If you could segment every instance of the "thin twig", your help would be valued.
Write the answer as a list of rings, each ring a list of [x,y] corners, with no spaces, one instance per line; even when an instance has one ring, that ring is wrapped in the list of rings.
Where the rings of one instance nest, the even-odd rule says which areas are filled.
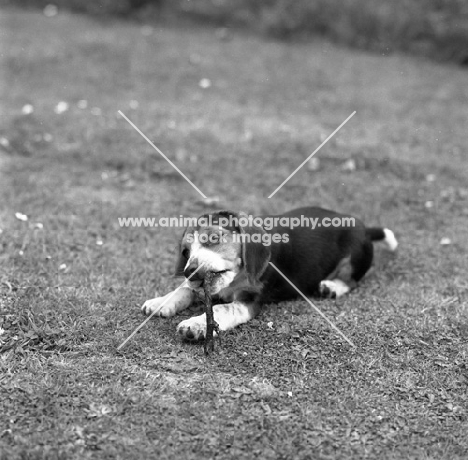
[[[218,323],[214,320],[212,300],[211,291],[211,286],[213,279],[214,275],[211,271],[207,271],[204,281],[204,289],[205,297],[204,302],[206,318],[206,333],[204,347],[204,351],[206,355],[214,352],[214,341],[213,334],[215,330],[219,336],[219,327]]]

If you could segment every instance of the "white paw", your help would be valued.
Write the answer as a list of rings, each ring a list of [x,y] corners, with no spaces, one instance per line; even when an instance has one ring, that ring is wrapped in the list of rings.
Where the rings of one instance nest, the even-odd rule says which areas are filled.
[[[142,312],[148,316],[152,314],[156,316],[160,316],[165,317],[173,316],[177,313],[174,304],[170,300],[165,302],[166,297],[156,297],[145,302],[142,307]]]
[[[177,332],[185,339],[194,341],[204,339],[206,335],[206,318],[205,314],[193,317],[183,321],[177,326]],[[216,330],[213,335],[217,336]]]
[[[147,315],[152,315],[166,317],[174,316],[178,312],[188,307],[192,301],[193,297],[193,291],[188,288],[181,288],[162,297],[157,297],[146,301],[141,308],[143,313]]]
[[[319,288],[319,292],[322,297],[329,298],[336,298],[341,296],[349,292],[351,288],[347,284],[340,280],[336,279],[337,280],[324,280],[320,282]]]

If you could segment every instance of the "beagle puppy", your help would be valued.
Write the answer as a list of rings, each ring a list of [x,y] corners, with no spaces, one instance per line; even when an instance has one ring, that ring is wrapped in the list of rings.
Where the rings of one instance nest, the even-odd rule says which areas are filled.
[[[395,251],[398,244],[392,231],[385,228],[366,228],[360,220],[351,216],[316,207],[304,207],[276,216],[260,216],[261,221],[270,225],[257,225],[245,215],[229,211],[221,211],[201,216],[197,221],[197,226],[186,228],[179,245],[179,253],[174,276],[190,278],[184,286],[169,294],[146,301],[142,307],[143,313],[166,317],[173,316],[190,306],[203,293],[203,281],[207,270],[215,273],[211,288],[214,317],[221,331],[228,330],[247,322],[256,316],[262,304],[297,298],[299,293],[269,263],[274,264],[304,295],[331,298],[340,297],[353,289],[369,269],[373,258],[373,241],[384,241],[390,250]],[[202,314],[183,321],[177,327],[178,333],[186,340],[198,340],[204,338],[206,330],[206,316]]]

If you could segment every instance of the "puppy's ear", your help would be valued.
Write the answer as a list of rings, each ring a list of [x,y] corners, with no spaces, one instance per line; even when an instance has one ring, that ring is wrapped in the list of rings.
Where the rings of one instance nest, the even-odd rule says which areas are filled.
[[[242,247],[241,251],[242,263],[242,267],[233,280],[230,285],[223,289],[218,293],[219,297],[227,302],[231,302],[235,299],[245,301],[254,301],[261,292],[263,285],[260,278],[267,268],[271,255],[270,247],[262,244],[262,236],[267,233],[261,227],[251,226],[238,226],[236,230],[241,234],[241,241]]]
[[[184,269],[188,261],[188,259],[183,253],[182,243],[189,229],[186,229],[179,242],[177,248],[177,261],[176,261],[174,277],[183,277],[184,275]]]
[[[263,244],[262,242],[262,238],[266,233],[261,227],[253,226],[246,226],[240,228],[241,233],[245,234],[242,240],[242,255],[243,265],[250,283],[254,286],[260,284],[260,278],[268,266],[271,255],[270,247]]]

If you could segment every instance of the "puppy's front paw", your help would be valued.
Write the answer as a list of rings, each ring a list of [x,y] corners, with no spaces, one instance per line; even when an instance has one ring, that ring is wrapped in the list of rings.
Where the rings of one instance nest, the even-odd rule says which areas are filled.
[[[184,339],[194,341],[204,339],[206,335],[206,318],[205,314],[199,316],[193,317],[183,321],[177,326],[177,331]],[[216,330],[213,335],[215,336],[217,335]]]
[[[148,316],[152,314],[156,316],[167,317],[176,315],[175,305],[170,300],[166,301],[166,297],[157,297],[146,301],[141,308],[143,313]]]
[[[191,303],[194,295],[192,289],[188,288],[180,288],[162,297],[157,297],[146,301],[142,307],[142,312],[147,315],[153,314],[157,316],[166,317],[174,316],[177,313],[188,307]]]

